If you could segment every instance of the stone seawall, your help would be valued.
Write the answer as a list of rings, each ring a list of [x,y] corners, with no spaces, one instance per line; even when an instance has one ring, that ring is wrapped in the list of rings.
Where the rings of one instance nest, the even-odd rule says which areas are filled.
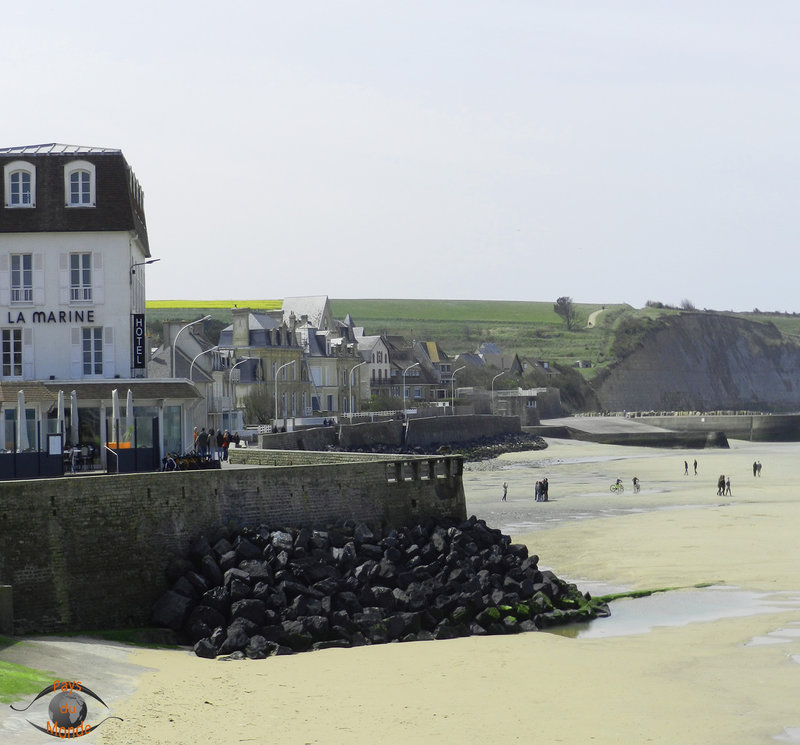
[[[335,453],[285,453],[294,460],[269,467],[231,468],[215,471],[118,475],[0,482],[0,584],[13,585],[15,633],[147,625],[152,603],[166,588],[165,568],[172,557],[185,555],[192,540],[224,524],[265,524],[273,526],[325,525],[346,518],[373,524],[404,525],[429,516],[466,517],[461,458],[368,458],[330,459]],[[257,449],[236,450],[255,462],[260,455]]]
[[[520,418],[515,416],[479,415],[448,416],[409,418],[406,423],[400,420],[394,420],[305,429],[292,432],[259,435],[259,446],[264,449],[323,450],[329,447],[340,447],[346,450],[365,450],[382,447],[393,449],[434,448],[444,445],[457,445],[521,431]]]
[[[717,431],[724,432],[728,438],[755,441],[800,441],[800,415],[780,414],[771,415],[763,414],[698,414],[694,415],[682,415],[646,416],[638,418],[637,421],[678,432],[692,433]]]

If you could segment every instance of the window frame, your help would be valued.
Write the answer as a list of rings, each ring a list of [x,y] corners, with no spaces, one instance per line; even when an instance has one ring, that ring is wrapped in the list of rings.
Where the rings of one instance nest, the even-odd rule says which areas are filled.
[[[4,206],[8,209],[32,209],[36,207],[36,167],[32,164],[26,161],[17,160],[6,164],[4,167]],[[12,202],[13,188],[13,177],[19,174],[21,183],[22,175],[27,175],[29,180],[29,202],[26,204],[23,197],[24,193],[20,188],[20,200],[17,204]]]
[[[10,282],[10,305],[28,305],[33,304],[33,253],[14,253],[10,255],[10,268],[9,272]],[[25,259],[27,259],[28,266],[21,265],[15,268],[15,261],[25,264]],[[28,276],[28,282],[24,281],[26,273]],[[15,274],[18,275],[18,281],[15,283]]]
[[[85,208],[92,208],[96,207],[96,170],[95,165],[87,161],[78,160],[69,162],[64,168],[64,197],[65,207],[78,209]],[[79,183],[79,201],[73,201],[72,182],[73,175],[80,179],[80,174],[87,174],[88,188],[86,195],[87,200],[83,199],[84,193]]]
[[[4,379],[21,379],[23,375],[23,330],[20,328],[2,328],[0,335],[0,368]]]
[[[83,375],[87,377],[103,377],[104,358],[103,349],[104,338],[103,327],[99,326],[81,327],[81,360]]]
[[[69,281],[70,303],[89,303],[93,302],[93,257],[91,252],[70,252],[68,269],[69,275]],[[79,267],[73,267],[73,259],[79,259]],[[73,281],[74,273],[78,272],[78,283]],[[85,280],[88,271],[88,284]]]

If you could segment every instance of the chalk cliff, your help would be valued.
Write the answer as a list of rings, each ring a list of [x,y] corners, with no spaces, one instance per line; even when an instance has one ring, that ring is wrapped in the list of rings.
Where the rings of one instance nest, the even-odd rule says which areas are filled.
[[[634,350],[595,381],[595,388],[601,407],[609,411],[633,410],[750,410],[778,412],[800,411],[800,344],[794,339],[783,336],[774,325],[754,322],[714,313],[687,313],[661,319],[642,338]]]

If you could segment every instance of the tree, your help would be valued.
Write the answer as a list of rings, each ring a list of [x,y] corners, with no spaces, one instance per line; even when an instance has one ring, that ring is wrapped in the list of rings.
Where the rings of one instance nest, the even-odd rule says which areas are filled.
[[[242,401],[244,408],[244,420],[249,423],[266,424],[271,423],[273,417],[275,413],[274,408],[274,398],[268,384],[264,383],[260,383],[254,387],[243,397]]]
[[[567,296],[563,296],[558,298],[553,307],[555,313],[562,318],[566,326],[567,330],[572,330],[576,325],[578,318],[577,310],[574,306],[572,298]]]

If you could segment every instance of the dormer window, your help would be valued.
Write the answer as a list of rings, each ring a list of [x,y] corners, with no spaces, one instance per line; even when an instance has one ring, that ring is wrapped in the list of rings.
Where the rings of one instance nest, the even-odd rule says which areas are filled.
[[[34,166],[24,161],[14,161],[4,166],[4,180],[5,208],[35,208],[35,201],[36,171]]]
[[[87,161],[73,161],[66,166],[64,171],[65,185],[65,207],[96,207],[96,199],[95,166]]]

